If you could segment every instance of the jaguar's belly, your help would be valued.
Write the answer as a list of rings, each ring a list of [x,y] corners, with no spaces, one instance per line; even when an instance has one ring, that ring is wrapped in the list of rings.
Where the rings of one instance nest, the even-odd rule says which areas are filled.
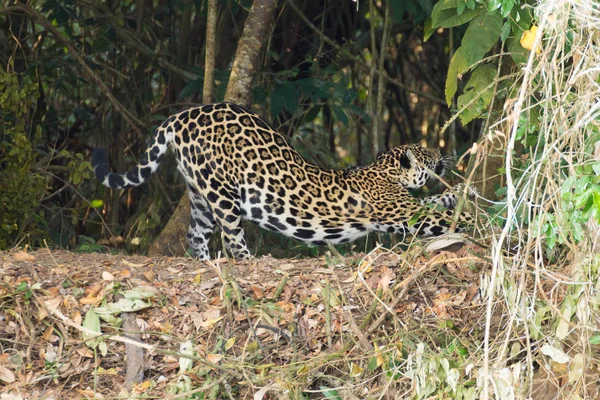
[[[327,216],[321,216],[286,202],[280,198],[276,198],[268,194],[262,195],[254,193],[244,200],[241,205],[241,215],[243,219],[252,221],[262,228],[302,241],[318,245],[323,245],[327,243],[336,244],[347,243],[366,235],[368,232],[367,223],[353,219],[346,219],[338,217],[327,218]]]

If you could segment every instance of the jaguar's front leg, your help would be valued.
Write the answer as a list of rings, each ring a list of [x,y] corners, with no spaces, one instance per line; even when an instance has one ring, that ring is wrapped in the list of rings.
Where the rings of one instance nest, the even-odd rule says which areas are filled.
[[[420,200],[421,205],[429,204],[440,205],[447,209],[451,209],[455,207],[458,202],[459,195],[460,197],[464,191],[465,187],[465,183],[460,183],[440,194],[429,196]],[[469,197],[472,198],[476,197],[478,193],[476,189],[469,186],[468,189]]]
[[[409,223],[408,229],[413,235],[426,236],[437,236],[449,233],[452,222],[454,211],[449,209],[449,210],[436,211],[426,208],[417,213],[410,225]],[[456,232],[463,232],[474,225],[475,221],[473,217],[468,213],[462,212],[458,214],[458,224],[456,228]]]

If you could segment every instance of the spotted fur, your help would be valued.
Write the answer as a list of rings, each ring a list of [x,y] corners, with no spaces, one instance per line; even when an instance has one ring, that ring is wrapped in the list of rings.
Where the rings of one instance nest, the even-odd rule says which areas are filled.
[[[191,108],[170,117],[156,129],[154,137],[137,165],[124,174],[110,173],[104,150],[95,150],[92,161],[97,178],[107,187],[119,189],[140,185],[157,169],[169,146],[176,152],[178,168],[186,180],[191,204],[191,218],[187,238],[195,256],[201,259],[209,259],[208,243],[216,225],[221,228],[228,251],[239,260],[251,257],[244,238],[242,219],[253,221],[263,228],[315,245],[348,243],[372,231],[430,236],[448,233],[453,212],[449,210],[431,210],[426,203],[438,203],[450,209],[456,202],[456,196],[450,192],[420,200],[413,197],[407,189],[419,188],[436,175],[443,176],[450,163],[437,152],[414,145],[402,145],[382,154],[370,165],[342,170],[324,170],[307,162],[287,143],[284,138],[253,112],[232,103],[218,103]],[[474,221],[468,213],[460,213],[459,218],[460,225],[469,225]]]

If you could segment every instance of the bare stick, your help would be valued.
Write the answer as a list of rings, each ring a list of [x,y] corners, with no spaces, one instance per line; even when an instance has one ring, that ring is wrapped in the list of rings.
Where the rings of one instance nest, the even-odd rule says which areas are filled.
[[[205,72],[203,88],[203,103],[210,103],[213,99],[214,79],[216,36],[217,4],[217,0],[208,0],[208,12],[207,17],[206,38],[205,61]]]

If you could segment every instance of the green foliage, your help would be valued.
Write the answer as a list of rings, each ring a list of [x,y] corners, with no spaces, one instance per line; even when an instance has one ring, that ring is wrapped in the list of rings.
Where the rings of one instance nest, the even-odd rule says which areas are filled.
[[[65,149],[58,154],[68,161],[66,167],[69,172],[69,181],[75,185],[79,185],[83,181],[92,179],[93,175],[93,169],[90,162],[86,159],[84,154],[78,153],[74,155],[67,151]]]
[[[470,79],[463,89],[463,94],[459,96],[457,102],[459,109],[466,107],[464,111],[461,115],[461,120],[464,125],[468,123],[482,114],[492,99],[493,91],[492,85],[496,76],[497,71],[494,65],[488,64],[484,64],[476,68],[473,72]]]
[[[432,31],[440,27],[445,28],[450,28],[465,24],[475,18],[481,11],[481,7],[476,8],[474,0],[467,1],[459,0],[441,0],[434,6],[431,18],[432,20]]]
[[[453,54],[448,70],[445,87],[445,97],[447,104],[451,105],[455,95],[459,89],[459,82],[466,73],[471,72],[469,80],[465,83],[462,95],[458,98],[459,107],[467,106],[460,115],[462,123],[466,124],[483,114],[491,99],[492,94],[491,87],[496,77],[497,68],[494,61],[489,64],[482,64],[486,56],[498,41],[504,42],[510,39],[512,44],[520,47],[515,49],[517,56],[521,53],[522,48],[516,36],[520,37],[523,30],[530,27],[513,21],[521,21],[521,13],[527,13],[514,8],[516,2],[512,0],[490,0],[485,4],[477,3],[473,0],[442,0],[435,5],[432,12],[431,21],[425,32],[425,39],[429,38],[438,28],[448,28],[461,27],[468,23],[460,45]],[[531,22],[531,18],[524,18],[522,22]]]
[[[24,79],[20,83],[16,74],[0,71],[0,211],[0,250],[12,246],[19,240],[27,234],[31,242],[38,242],[43,236],[44,215],[40,208],[40,202],[47,189],[47,181],[45,177],[34,170],[37,155],[34,149],[40,140],[42,132],[41,127],[37,126],[31,135],[32,127],[28,125],[30,109],[37,99],[38,94],[36,85]]]
[[[585,225],[592,221],[600,222],[600,162],[596,161],[576,167],[574,173],[566,178],[561,187],[561,214],[549,213],[541,217],[542,229],[549,249],[553,249],[556,243],[566,243],[571,242],[578,243],[586,239],[585,234]],[[559,215],[563,217],[559,221]]]

